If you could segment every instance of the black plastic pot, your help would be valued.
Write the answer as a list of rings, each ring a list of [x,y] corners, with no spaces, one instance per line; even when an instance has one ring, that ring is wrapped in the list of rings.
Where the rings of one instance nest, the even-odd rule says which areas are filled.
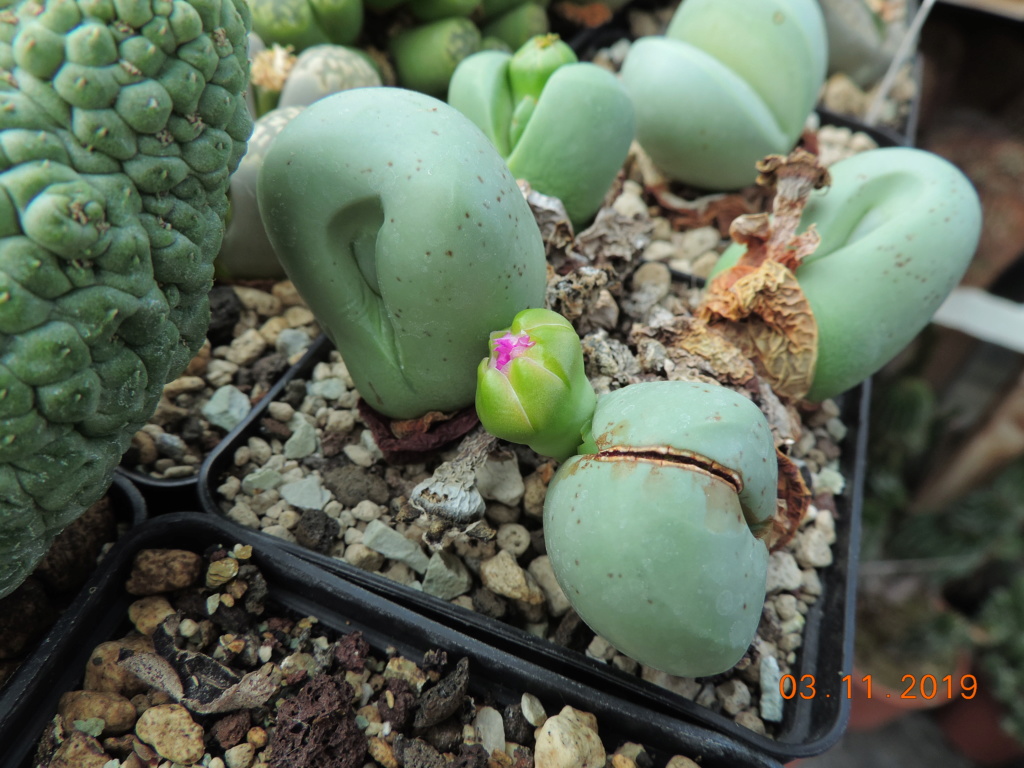
[[[124,477],[116,476],[104,497],[109,501],[109,507],[117,530],[114,535],[118,536],[144,523],[147,518],[147,508],[143,496],[133,484]],[[38,582],[45,591],[44,599],[52,610],[52,615],[56,616],[81,599],[84,588],[84,581],[78,582],[79,574],[83,579],[88,580],[87,568],[89,561],[79,561],[70,571],[66,567],[61,573],[61,578],[69,580],[67,584],[56,585],[45,578]],[[19,657],[4,660],[19,665],[25,663],[25,658]],[[0,610],[10,609],[11,602],[0,601]],[[0,683],[0,691],[4,690],[11,680],[7,679]],[[12,600],[20,600],[12,596]]]
[[[360,631],[379,656],[389,645],[405,656],[418,660],[427,650],[442,649],[450,660],[470,658],[471,694],[501,706],[518,702],[525,691],[538,696],[552,715],[567,704],[597,715],[602,739],[610,752],[626,741],[643,743],[659,767],[675,754],[684,754],[699,761],[704,768],[776,768],[779,764],[766,755],[722,733],[627,702],[606,691],[557,674],[540,665],[423,616],[301,558],[294,557],[258,536],[207,515],[183,513],[156,517],[136,529],[110,552],[73,612],[66,614],[0,696],[0,738],[7,768],[28,768],[39,737],[55,712],[59,695],[80,685],[85,665],[95,645],[122,635],[129,627],[126,610],[134,598],[122,589],[136,553],[145,548],[182,548],[200,552],[213,545],[252,544],[256,563],[270,586],[270,604],[300,616],[316,616],[322,624],[341,633]]]
[[[659,686],[492,618],[468,610],[298,545],[243,527],[227,519],[218,504],[216,489],[233,467],[234,452],[256,434],[272,398],[266,398],[229,441],[224,441],[201,468],[199,492],[203,510],[212,513],[241,535],[280,548],[427,617],[461,628],[464,632],[493,647],[583,684],[619,696],[644,717],[666,717],[678,724],[699,724],[755,752],[783,761],[820,754],[837,742],[845,728],[850,703],[838,681],[852,668],[853,615],[860,533],[861,494],[866,472],[866,429],[870,400],[870,381],[843,397],[844,421],[849,429],[844,445],[842,468],[849,491],[838,500],[837,541],[833,547],[834,563],[822,573],[823,594],[809,611],[795,675],[814,675],[819,694],[811,699],[794,698],[786,703],[784,718],[774,739],[762,736]],[[289,375],[308,379],[317,363],[326,360],[333,346],[322,345]]]
[[[155,478],[124,466],[119,466],[116,471],[117,475],[126,479],[137,487],[145,498],[150,515],[159,515],[173,512],[188,511],[198,511],[201,507],[199,490],[200,478],[199,473],[190,477],[169,479]],[[303,357],[287,370],[277,382],[266,393],[260,402],[269,402],[276,398],[286,384],[304,364],[308,357],[317,357],[321,348],[329,343],[321,333],[310,345]],[[223,437],[221,444],[231,442],[239,432],[243,430],[246,422],[242,422]]]
[[[125,524],[132,528],[142,524],[149,517],[149,509],[145,498],[138,488],[126,477],[116,473],[108,492],[116,518],[119,523]]]

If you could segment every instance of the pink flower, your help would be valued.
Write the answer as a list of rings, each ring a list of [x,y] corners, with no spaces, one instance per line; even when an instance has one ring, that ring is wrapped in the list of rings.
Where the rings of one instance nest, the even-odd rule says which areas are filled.
[[[512,360],[523,354],[526,350],[535,345],[527,333],[515,334],[509,331],[505,335],[493,340],[493,347],[491,360],[495,368],[502,373],[506,373],[508,367]]]

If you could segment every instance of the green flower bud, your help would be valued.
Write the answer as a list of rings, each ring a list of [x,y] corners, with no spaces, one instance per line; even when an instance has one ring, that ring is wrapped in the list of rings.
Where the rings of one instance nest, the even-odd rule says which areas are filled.
[[[578,334],[569,322],[556,312],[540,308],[525,310],[517,314],[510,328],[490,334],[490,356],[479,363],[477,375],[476,408],[482,424],[487,431],[499,438],[527,445],[540,454],[563,460],[575,453],[594,411],[596,396],[585,374],[582,351]]]
[[[508,76],[514,102],[518,102],[526,97],[531,97],[535,100],[539,99],[544,86],[557,69],[566,64],[575,63],[579,60],[571,47],[554,34],[534,36],[512,56],[508,63]]]

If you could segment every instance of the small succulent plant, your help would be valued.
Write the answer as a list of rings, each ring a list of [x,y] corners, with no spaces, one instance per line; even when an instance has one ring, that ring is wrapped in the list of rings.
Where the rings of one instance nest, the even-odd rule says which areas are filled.
[[[723,672],[737,663],[752,641],[762,612],[769,550],[761,538],[776,512],[777,460],[770,428],[757,406],[738,393],[718,385],[678,381],[640,382],[599,397],[591,427],[578,454],[562,464],[550,483],[544,507],[545,544],[558,581],[577,612],[590,627],[624,653],[645,664],[676,675],[701,676]]]
[[[230,180],[230,210],[221,247],[214,263],[217,277],[224,280],[284,279],[285,274],[269,240],[259,212],[256,191],[259,172],[266,154],[275,138],[289,121],[302,111],[302,107],[289,107],[271,110],[256,121],[247,151]]]
[[[980,666],[985,674],[985,682],[992,686],[992,696],[1006,708],[1006,714],[1001,723],[1004,729],[1020,742],[1024,744],[1024,703],[1021,699],[1021,692],[1024,688],[1024,575],[1018,574],[1010,583],[993,591],[984,604],[980,612],[979,623],[985,634],[985,639],[978,653]]]
[[[894,59],[901,41],[907,30],[906,19],[888,20],[866,0],[819,0],[827,32],[829,53],[829,73],[843,73],[864,89],[879,81]]]
[[[534,308],[521,311],[514,319],[510,328],[490,334],[490,354],[478,367],[476,409],[484,428],[495,437],[527,445],[540,454],[562,460],[574,454],[582,441],[583,431],[588,428],[594,411],[596,395],[585,374],[582,350],[577,332],[565,318],[551,310]]]
[[[579,63],[573,50],[555,35],[534,36],[513,55],[498,51],[483,51],[466,58],[454,72],[448,94],[448,102],[468,116],[490,137],[516,177],[528,181],[535,190],[561,199],[572,222],[579,227],[593,217],[625,159],[634,134],[633,108],[627,93],[615,76],[591,63]]]
[[[485,428],[497,437],[527,444],[539,453],[565,460],[549,484],[544,510],[545,545],[559,583],[580,616],[592,629],[635,660],[673,674],[695,676],[716,674],[733,666],[750,645],[760,619],[769,553],[764,540],[776,512],[778,463],[771,431],[759,408],[742,395],[719,385],[678,381],[643,382],[597,397],[584,373],[580,340],[570,323],[550,310],[532,309],[519,314],[509,329],[491,334],[491,354],[478,368],[477,412]]]
[[[391,38],[390,47],[399,83],[404,87],[440,98],[445,97],[450,79],[461,61],[481,49],[482,35],[478,27],[467,17],[455,16],[429,22],[403,30]]]
[[[730,273],[749,256],[753,272],[776,253],[781,259],[794,258],[794,278],[810,311],[801,321],[811,340],[807,351],[809,386],[794,394],[816,400],[828,399],[856,385],[887,363],[922,330],[966,270],[980,237],[981,209],[977,194],[967,177],[949,162],[925,150],[896,147],[864,152],[836,163],[829,169],[830,185],[827,191],[811,192],[805,208],[785,210],[786,223],[778,213],[780,200],[795,200],[780,184],[776,199],[775,228],[766,242],[756,231],[767,219],[743,219],[751,226],[744,236],[746,245],[732,245],[717,264],[708,290],[715,293],[717,280],[732,285],[719,293],[727,304],[745,292],[743,280]],[[771,352],[761,341],[753,345]]]
[[[430,96],[398,88],[363,88],[341,92],[317,101],[291,120],[270,147],[258,179],[259,207],[273,246],[286,271],[342,355],[364,400],[384,415],[400,419],[417,418],[432,410],[452,412],[473,404],[476,364],[485,353],[489,331],[504,326],[522,309],[543,305],[547,265],[539,229],[517,184],[488,139],[460,112]]]
[[[368,56],[359,49],[340,45],[324,44],[308,48],[299,54],[281,90],[277,107],[306,106],[330,94],[353,88],[382,86],[382,80],[379,72],[374,66]]]
[[[282,46],[291,46],[297,54],[311,46],[329,43],[348,45],[356,41],[362,29],[364,13],[362,0],[250,0],[253,30],[268,46],[276,43]]]
[[[622,69],[622,80],[636,108],[637,140],[662,172],[684,183],[705,189],[728,190],[751,184],[756,177],[755,163],[766,155],[788,152],[795,144],[816,101],[825,76],[827,61],[827,40],[821,12],[816,0],[687,0],[679,6],[664,36],[644,36],[632,45]]]

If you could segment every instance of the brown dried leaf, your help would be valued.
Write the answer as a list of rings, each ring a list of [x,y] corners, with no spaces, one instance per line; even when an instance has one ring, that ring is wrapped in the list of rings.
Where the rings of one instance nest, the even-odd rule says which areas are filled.
[[[570,221],[564,205],[560,199],[537,192],[525,180],[518,180],[518,184],[532,212],[540,230],[548,257],[553,253],[564,251],[572,245],[575,236],[573,227]]]
[[[545,302],[547,307],[557,312],[571,322],[575,322],[597,306],[603,289],[612,281],[607,270],[592,266],[583,266],[548,282]]]
[[[794,275],[789,269],[775,261],[765,261],[759,267],[734,281],[716,279],[712,282],[697,315],[740,348],[746,356],[754,361],[760,373],[768,378],[778,396],[796,399],[803,397],[812,385],[817,356],[818,331],[813,312]]]
[[[817,248],[820,238],[812,226],[800,235],[796,232],[810,193],[831,183],[829,174],[815,156],[797,148],[788,157],[770,156],[758,163],[759,185],[776,189],[771,215],[759,214],[740,217],[733,222],[729,232],[735,241],[746,246],[746,251],[735,265],[715,278],[709,286],[697,315],[738,345],[754,360],[760,373],[769,379],[777,394],[783,397],[800,398],[806,394],[812,384],[817,355],[817,325],[809,304],[794,274],[803,259]]]
[[[765,542],[770,552],[778,551],[787,545],[795,535],[808,512],[811,496],[798,467],[787,455],[777,450],[777,456],[779,469],[778,480],[778,501],[776,514],[762,538]]]
[[[604,207],[598,211],[593,223],[576,237],[576,249],[594,264],[601,265],[617,260],[632,262],[649,243],[655,224],[646,214],[636,217],[627,216],[610,207]]]
[[[677,231],[706,226],[715,226],[723,236],[728,234],[731,223],[739,216],[764,210],[771,192],[756,186],[751,186],[734,193],[716,193],[688,198],[673,190],[673,182],[661,172],[642,148],[634,142],[626,162],[627,175],[641,184],[645,191],[663,210],[673,229]]]

